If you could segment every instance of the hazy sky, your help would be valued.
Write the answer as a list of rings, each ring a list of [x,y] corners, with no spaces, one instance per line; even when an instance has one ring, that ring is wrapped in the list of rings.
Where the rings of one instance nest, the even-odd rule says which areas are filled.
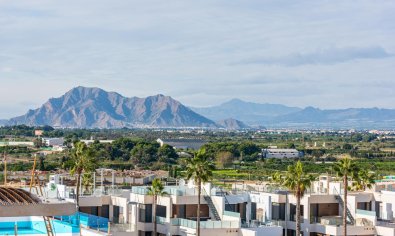
[[[37,108],[50,97],[57,97],[77,85],[100,87],[107,90],[116,91],[126,96],[146,96],[160,93],[172,96],[187,105],[196,106],[215,105],[236,97],[249,101],[275,103],[304,107],[309,105],[325,108],[366,107],[378,107],[395,108],[395,1],[359,1],[330,0],[326,1],[236,0],[165,0],[142,0],[138,1],[124,0],[0,0],[0,118],[7,118],[25,113],[30,108]]]

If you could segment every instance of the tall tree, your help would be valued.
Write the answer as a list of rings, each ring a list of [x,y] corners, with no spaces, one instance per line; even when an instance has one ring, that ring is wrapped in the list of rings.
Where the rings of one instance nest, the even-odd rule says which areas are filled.
[[[77,175],[76,192],[76,199],[77,207],[79,207],[79,196],[80,188],[81,174],[84,172],[91,172],[95,170],[96,163],[95,162],[95,152],[84,143],[82,142],[75,142],[74,147],[71,151],[71,161],[72,159],[70,174],[73,175]]]
[[[370,171],[366,169],[362,169],[357,172],[357,173],[354,180],[355,180],[352,184],[352,189],[358,191],[362,191],[366,190],[366,188],[370,189],[373,185],[374,184],[377,177],[375,173]]]
[[[187,168],[186,166],[187,179],[193,179],[196,185],[198,192],[198,197],[197,218],[197,236],[200,236],[200,209],[201,191],[202,183],[209,181],[213,175],[212,171],[215,169],[215,166],[206,153],[205,149],[203,148],[196,152],[193,158],[187,159]]]
[[[157,234],[157,221],[156,216],[157,200],[158,196],[162,196],[168,194],[164,191],[164,187],[163,184],[160,179],[156,178],[155,178],[152,183],[152,186],[148,187],[148,195],[149,195],[153,196],[153,216],[154,230],[154,234],[152,235],[156,236]]]
[[[218,169],[227,168],[231,167],[234,159],[234,157],[232,153],[227,151],[222,151],[218,153],[217,152],[216,159],[216,166]]]
[[[158,152],[159,144],[155,142],[156,143],[151,142],[147,143],[143,142],[140,142],[132,149],[130,153],[131,153],[133,163],[137,165],[147,165],[158,160]]]
[[[335,163],[334,167],[333,168],[335,172],[336,172],[338,176],[343,178],[343,192],[344,190],[343,197],[344,204],[343,209],[343,235],[346,236],[347,234],[347,206],[348,184],[348,178],[355,178],[358,172],[358,169],[356,165],[349,156],[345,156],[344,158]]]
[[[276,172],[273,176],[273,180],[278,183],[292,191],[296,199],[296,235],[299,236],[301,235],[301,220],[300,216],[301,214],[300,203],[301,199],[304,195],[305,191],[310,187],[312,183],[315,179],[315,177],[311,175],[306,173],[303,169],[303,164],[299,161],[295,164],[287,167],[287,171],[283,174]]]
[[[177,153],[173,147],[167,144],[164,144],[164,145],[158,148],[158,160],[163,163],[170,164],[175,164],[178,158],[178,154]]]

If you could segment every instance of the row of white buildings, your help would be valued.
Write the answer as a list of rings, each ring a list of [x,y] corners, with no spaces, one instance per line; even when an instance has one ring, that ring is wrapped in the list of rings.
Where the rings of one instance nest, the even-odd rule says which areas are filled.
[[[100,191],[80,198],[80,211],[89,214],[108,218],[111,223],[107,233],[86,229],[86,235],[120,235],[151,236],[154,228],[153,219],[157,218],[157,227],[159,235],[176,236],[189,236],[196,235],[196,214],[198,199],[196,187],[192,182],[186,183],[181,180],[178,185],[164,187],[167,194],[158,198],[156,216],[153,216],[153,197],[148,195],[147,186],[133,187],[127,190],[107,191],[107,195]],[[221,235],[238,236],[290,236],[295,235],[296,198],[286,191],[269,185],[234,185],[234,190],[226,191],[207,183],[202,187],[201,206],[201,236]],[[350,192],[348,196],[348,235],[383,236],[395,236],[395,223],[394,219],[395,203],[395,181],[388,179],[377,183],[373,189],[361,192]],[[342,183],[322,175],[319,180],[314,183],[309,192],[305,194],[301,202],[302,230],[304,236],[342,235],[342,215],[344,204],[342,197]],[[56,185],[56,190],[52,187],[52,191],[56,191],[57,197],[69,201],[74,201],[67,187],[53,181],[51,186]]]

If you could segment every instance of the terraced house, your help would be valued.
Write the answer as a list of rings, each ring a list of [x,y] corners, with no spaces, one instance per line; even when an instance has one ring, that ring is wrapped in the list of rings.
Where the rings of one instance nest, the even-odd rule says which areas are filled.
[[[1,189],[0,234],[12,233],[16,230],[32,235],[49,235],[46,221],[51,223],[53,235],[82,235],[153,235],[155,221],[158,235],[174,235],[191,236],[196,234],[198,224],[197,220],[198,192],[194,183],[181,180],[175,186],[165,186],[163,196],[158,196],[156,203],[148,191],[147,186],[138,186],[123,190],[112,187],[97,187],[89,193],[82,194],[80,198],[79,214],[72,215],[75,211],[75,188],[58,183],[58,177],[54,176],[44,191],[44,197],[38,197],[33,194],[27,195],[32,200],[22,201],[22,190]],[[295,235],[296,199],[291,193],[268,184],[233,185],[232,190],[225,190],[207,183],[201,188],[200,225],[201,235],[260,236],[258,235],[289,236]],[[342,210],[347,207],[348,235],[385,236],[395,235],[394,211],[395,207],[395,180],[388,178],[377,182],[371,190],[349,193],[346,207],[342,198],[342,184],[327,176],[321,176],[304,196],[301,201],[302,234],[310,236],[342,235]],[[20,202],[12,203],[20,198]],[[152,208],[156,205],[156,211]]]

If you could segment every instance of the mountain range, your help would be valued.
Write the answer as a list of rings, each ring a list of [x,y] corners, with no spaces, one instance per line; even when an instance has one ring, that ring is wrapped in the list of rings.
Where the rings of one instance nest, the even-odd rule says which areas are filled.
[[[221,120],[229,118],[233,118],[244,122],[248,124],[255,125],[264,125],[265,122],[271,120],[276,117],[293,113],[303,110],[301,108],[295,107],[291,107],[279,104],[267,104],[269,103],[262,104],[250,102],[246,102],[239,99],[233,99],[217,106],[207,107],[201,108],[191,107],[191,109],[200,114],[210,119],[215,120]]]
[[[220,105],[211,107],[199,108],[190,107],[192,110],[210,119],[218,120],[230,117],[240,120],[251,126],[263,125],[267,127],[282,128],[345,128],[366,129],[370,128],[377,129],[393,129],[395,126],[395,109],[365,108],[357,108],[339,109],[323,110],[318,108],[310,107],[302,108],[285,106],[278,104],[262,104],[247,102],[238,99],[234,99]]]
[[[247,125],[243,122],[232,118],[227,118],[229,119],[224,119],[216,122],[216,124],[220,127],[225,128],[229,130],[237,130],[246,129],[250,129],[251,127]]]
[[[262,104],[243,101],[239,99],[233,99],[220,105],[202,108],[188,107],[168,96],[158,95],[141,98],[135,97],[127,98],[115,92],[108,92],[98,88],[77,87],[72,89],[60,97],[50,99],[40,107],[34,110],[29,110],[26,114],[7,120],[0,120],[0,125],[9,125],[24,124],[33,126],[50,125],[56,127],[81,128],[120,128],[125,127],[148,128],[163,127],[170,128],[195,127],[235,129],[247,129],[251,127],[296,128],[350,128],[363,129],[370,128],[377,129],[381,128],[390,129],[395,128],[395,109],[363,108],[357,108],[324,110],[312,107],[303,108],[286,106],[279,104]]]

